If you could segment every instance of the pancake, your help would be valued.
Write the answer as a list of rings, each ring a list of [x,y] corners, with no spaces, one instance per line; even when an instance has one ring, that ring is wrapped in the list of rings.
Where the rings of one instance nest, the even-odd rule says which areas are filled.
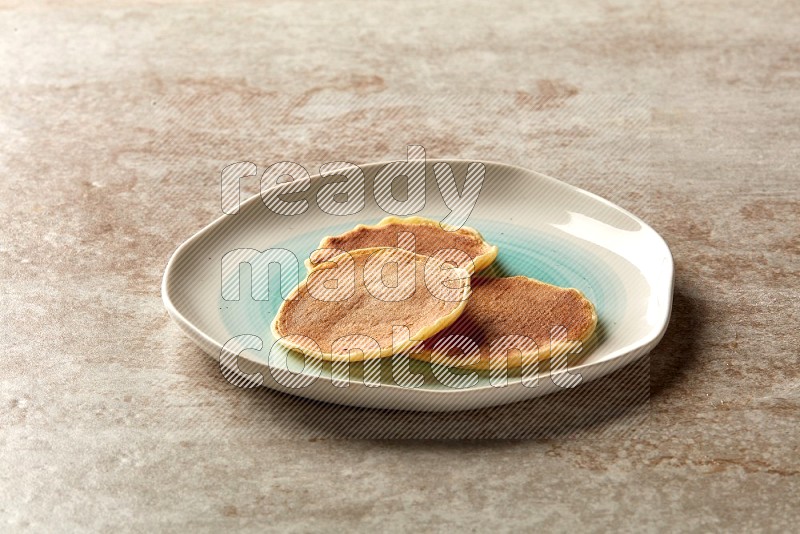
[[[335,249],[346,251],[376,247],[393,247],[406,248],[420,255],[435,257],[465,268],[474,268],[474,272],[478,272],[491,264],[497,256],[498,248],[488,244],[477,230],[467,227],[457,229],[444,225],[435,220],[416,216],[404,218],[391,216],[385,218],[375,225],[357,225],[354,229],[337,236],[328,236],[321,241],[317,249]],[[309,271],[316,264],[337,253],[330,250],[314,251],[305,263]],[[407,236],[399,237],[400,232],[409,232],[414,235],[413,249],[409,248],[413,242]],[[463,254],[450,252],[446,252],[452,249],[463,251]]]
[[[368,248],[342,254],[315,267],[283,303],[272,324],[272,332],[281,344],[289,348],[302,350],[309,356],[331,361],[356,361],[390,356],[424,340],[452,324],[465,308],[470,290],[470,273],[465,269],[451,266],[441,261],[397,248]],[[406,327],[394,336],[394,326]]]
[[[471,294],[465,311],[451,326],[425,341],[422,352],[410,356],[448,366],[469,369],[490,369],[490,358],[508,358],[508,368],[520,367],[523,361],[533,363],[537,354],[540,361],[549,358],[554,354],[564,353],[590,338],[596,328],[597,316],[593,304],[577,289],[559,287],[522,276],[503,278],[473,277]],[[479,350],[479,359],[465,355],[463,351],[453,346],[451,335],[464,336],[474,341]],[[552,333],[553,327],[563,327],[567,332],[562,329]],[[520,336],[513,339],[505,336]],[[462,343],[461,348],[470,346]]]

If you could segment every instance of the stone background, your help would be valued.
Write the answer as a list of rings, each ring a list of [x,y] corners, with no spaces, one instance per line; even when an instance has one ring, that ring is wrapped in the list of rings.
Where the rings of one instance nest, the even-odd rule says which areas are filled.
[[[800,383],[798,319],[800,116],[800,7],[795,1],[727,2],[567,2],[424,3],[420,2],[235,3],[167,2],[0,3],[0,265],[2,356],[0,363],[0,520],[1,530],[219,530],[230,527],[299,531],[344,529],[505,531],[523,529],[786,531],[797,527],[800,483]],[[596,192],[645,218],[671,245],[676,264],[675,301],[670,330],[642,368],[650,377],[646,419],[634,433],[597,431],[597,435],[516,441],[435,441],[327,439],[273,431],[270,416],[329,409],[266,391],[241,391],[222,380],[218,368],[183,336],[162,308],[159,286],[165,263],[178,244],[219,214],[218,171],[223,165],[246,158],[263,166],[287,158],[314,166],[343,156],[354,162],[401,159],[407,143],[423,144],[430,156],[493,159],[535,169]],[[636,123],[650,143],[645,155],[629,153],[591,106],[611,98],[648,106],[648,121]],[[478,102],[468,121],[430,104],[447,94]],[[328,116],[319,99],[364,102],[357,110]],[[557,120],[559,111],[586,121],[566,127]],[[618,373],[601,382],[612,392],[626,377]],[[555,411],[565,405],[557,394],[548,400]]]

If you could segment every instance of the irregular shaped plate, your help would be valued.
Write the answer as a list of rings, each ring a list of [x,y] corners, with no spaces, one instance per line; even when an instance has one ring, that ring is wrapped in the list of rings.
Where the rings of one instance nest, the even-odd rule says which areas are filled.
[[[309,209],[291,217],[274,213],[256,196],[243,203],[237,215],[224,215],[180,245],[170,260],[163,277],[162,296],[170,316],[197,345],[222,362],[220,378],[244,386],[261,385],[307,398],[348,405],[392,409],[438,411],[461,410],[504,404],[551,393],[576,381],[558,379],[562,374],[580,375],[581,384],[609,373],[648,353],[661,340],[669,320],[673,286],[673,260],[667,244],[655,231],[637,217],[598,196],[533,171],[485,161],[485,178],[481,194],[466,224],[479,230],[488,242],[500,247],[496,262],[482,274],[505,276],[520,274],[561,286],[578,288],[597,306],[598,330],[589,347],[565,369],[552,370],[543,362],[536,377],[509,372],[506,381],[497,381],[479,372],[456,388],[442,376],[449,371],[407,359],[387,358],[377,367],[364,368],[362,362],[336,368],[311,361],[276,344],[268,327],[281,303],[298,279],[292,269],[261,269],[258,280],[250,280],[251,268],[223,275],[222,258],[228,252],[240,249],[285,249],[297,256],[299,278],[304,276],[303,262],[324,236],[340,233],[360,223],[373,224],[386,216],[373,199],[373,178],[386,163],[360,165],[365,175],[365,208],[355,215],[335,216],[322,211],[314,201],[320,188],[343,177],[313,177],[307,193],[288,193],[286,198],[308,198]],[[449,163],[457,180],[463,180],[470,161],[430,160],[426,162],[426,204],[420,215],[442,220],[449,212],[440,192],[432,166],[438,161]],[[252,288],[260,295],[266,281],[271,289],[268,300],[253,300]],[[231,291],[238,283],[240,300],[228,300]],[[232,356],[238,352],[238,369]],[[249,379],[237,371],[245,368]]]

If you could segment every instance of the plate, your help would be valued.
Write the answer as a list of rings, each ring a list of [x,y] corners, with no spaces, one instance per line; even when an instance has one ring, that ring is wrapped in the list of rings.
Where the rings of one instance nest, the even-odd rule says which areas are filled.
[[[499,374],[444,369],[399,355],[366,363],[325,364],[284,349],[271,337],[270,324],[283,299],[305,273],[303,262],[325,235],[340,233],[360,223],[373,224],[386,216],[386,199],[373,191],[387,162],[361,165],[363,187],[355,180],[348,195],[335,197],[333,205],[326,194],[339,188],[345,176],[329,174],[277,184],[242,203],[237,213],[224,215],[183,243],[171,257],[163,277],[162,298],[171,317],[194,342],[220,362],[220,378],[242,387],[264,386],[306,398],[359,407],[432,411],[466,410],[515,402],[579,386],[609,373],[648,353],[662,338],[669,320],[673,287],[673,260],[667,244],[653,229],[631,213],[595,195],[539,173],[499,163],[452,160],[424,161],[424,202],[415,214],[441,220],[469,212],[466,204],[456,206],[452,189],[440,189],[443,165],[448,166],[465,199],[464,183],[469,169],[483,169],[483,184],[466,221],[500,250],[496,262],[484,273],[495,276],[523,275],[561,286],[578,288],[597,306],[598,329],[590,344],[558,365],[547,364]],[[391,183],[395,211],[404,199],[401,179]],[[335,202],[355,202],[359,212],[344,215]],[[286,203],[279,207],[261,197],[277,195]]]

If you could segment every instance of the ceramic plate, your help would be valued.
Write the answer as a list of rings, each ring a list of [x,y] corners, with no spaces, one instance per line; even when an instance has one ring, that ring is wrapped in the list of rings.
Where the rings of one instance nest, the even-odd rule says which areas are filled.
[[[523,275],[561,286],[579,288],[596,306],[599,326],[591,343],[564,369],[550,369],[543,363],[535,376],[510,371],[503,382],[479,371],[462,381],[459,389],[438,379],[444,371],[424,362],[389,357],[367,368],[362,363],[331,367],[282,349],[273,339],[269,326],[284,296],[305,273],[303,262],[325,235],[340,233],[360,223],[374,224],[387,215],[377,204],[373,192],[374,177],[387,163],[360,165],[365,175],[365,206],[354,215],[331,215],[319,207],[316,194],[328,184],[341,181],[343,177],[312,177],[308,191],[287,193],[282,199],[309,199],[307,210],[296,215],[281,215],[268,208],[259,194],[243,203],[236,214],[223,216],[179,246],[169,262],[162,283],[163,300],[170,315],[189,337],[215,359],[223,354],[220,377],[243,387],[261,385],[303,397],[353,406],[411,410],[444,411],[470,409],[508,403],[556,392],[566,385],[575,387],[606,374],[648,353],[662,338],[670,315],[674,266],[668,246],[654,230],[632,214],[595,195],[536,172],[486,161],[483,188],[465,225],[478,229],[489,243],[499,246],[497,261],[485,272],[494,276]],[[241,249],[290,251],[299,261],[298,270],[270,268],[252,262],[237,269],[223,269],[223,256]],[[442,221],[451,211],[444,201],[432,166],[438,161],[426,161],[425,204],[418,214]],[[457,182],[463,182],[470,161],[437,160],[450,165]],[[297,190],[296,182],[277,185],[277,192]],[[559,375],[580,376],[579,380],[559,380]]]

